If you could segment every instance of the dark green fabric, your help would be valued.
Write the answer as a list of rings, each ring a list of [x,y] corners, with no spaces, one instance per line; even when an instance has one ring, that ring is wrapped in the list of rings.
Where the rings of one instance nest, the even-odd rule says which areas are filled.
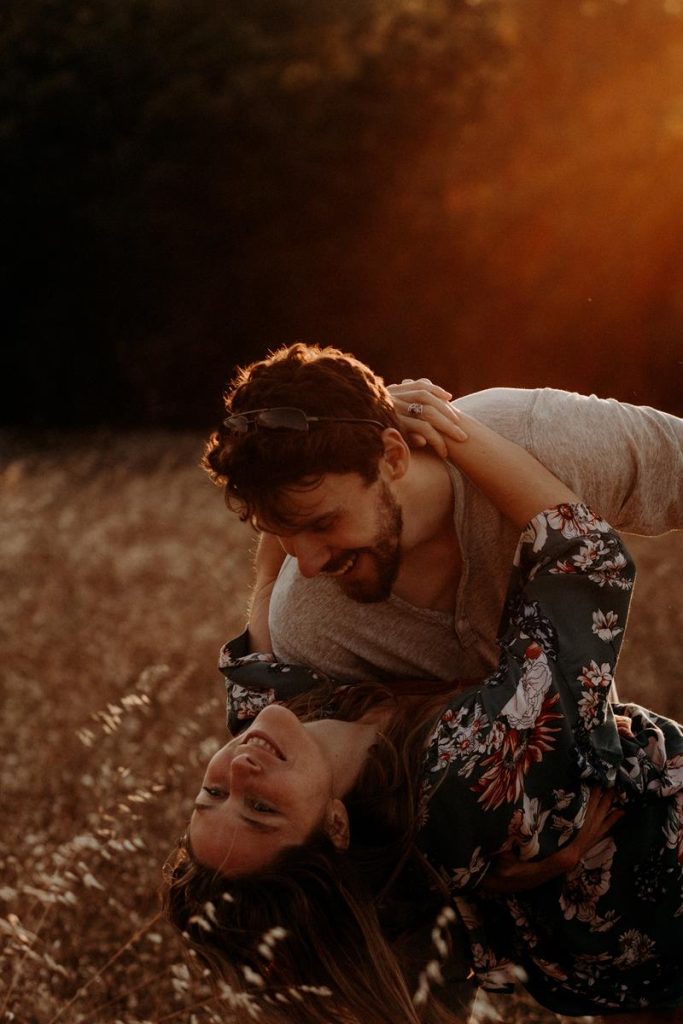
[[[446,877],[469,930],[476,970],[483,985],[503,992],[523,967],[528,989],[543,1004],[558,1013],[580,1015],[639,1008],[650,1003],[683,1001],[683,874],[680,862],[683,797],[683,728],[634,705],[609,706],[608,695],[627,616],[634,567],[616,534],[582,505],[536,516],[522,537],[500,634],[501,658],[498,671],[483,684],[449,703],[426,749],[419,845]],[[529,892],[503,898],[482,896],[478,888],[497,852],[508,848],[531,860],[551,855],[576,834],[592,782],[608,783],[627,811],[612,833],[593,847],[574,871]],[[633,739],[619,735],[612,711],[631,717]]]

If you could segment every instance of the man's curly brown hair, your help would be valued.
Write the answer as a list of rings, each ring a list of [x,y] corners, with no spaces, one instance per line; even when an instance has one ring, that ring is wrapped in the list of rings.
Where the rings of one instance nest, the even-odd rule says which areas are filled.
[[[273,432],[264,430],[236,436],[221,426],[209,438],[201,463],[216,484],[223,487],[227,504],[239,511],[242,519],[287,527],[287,515],[281,499],[281,489],[295,484],[313,486],[327,473],[358,473],[367,484],[377,479],[379,464],[384,448],[381,431],[371,424],[325,422],[311,424],[308,432]],[[223,396],[227,415],[258,409],[281,407],[295,407],[312,416],[334,416],[375,420],[387,427],[399,428],[395,410],[383,381],[358,359],[335,348],[297,343],[279,348],[264,359],[239,370]]]

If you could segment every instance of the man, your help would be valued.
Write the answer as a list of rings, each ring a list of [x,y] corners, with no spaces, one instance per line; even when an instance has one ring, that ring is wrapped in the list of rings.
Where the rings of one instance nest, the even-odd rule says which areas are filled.
[[[497,664],[495,638],[518,533],[475,487],[438,455],[441,433],[462,439],[457,412],[459,408],[524,446],[618,529],[652,535],[683,527],[683,420],[652,409],[552,390],[491,389],[445,404],[447,394],[427,381],[407,382],[388,391],[367,366],[335,349],[296,345],[283,349],[241,371],[226,396],[228,418],[206,447],[205,467],[226,492],[228,502],[265,533],[257,559],[257,579],[249,626],[251,650],[271,650],[279,661],[318,667],[339,680],[429,678],[447,680],[481,677]],[[400,430],[408,432],[424,446],[411,451]]]

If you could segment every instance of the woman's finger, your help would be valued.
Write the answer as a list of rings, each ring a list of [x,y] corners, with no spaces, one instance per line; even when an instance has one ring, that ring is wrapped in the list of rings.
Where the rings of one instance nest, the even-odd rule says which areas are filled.
[[[411,388],[420,387],[424,390],[428,390],[437,397],[448,402],[453,397],[451,393],[445,389],[435,384],[428,378],[412,379],[408,378],[404,378],[400,385],[389,385],[388,390],[407,387]]]
[[[587,805],[583,822],[580,827],[578,840],[581,850],[585,852],[607,835],[624,814],[624,809],[614,804],[614,791],[598,785],[592,788]]]
[[[456,441],[466,440],[467,435],[460,423],[457,415],[446,403],[441,403],[441,407],[418,402],[400,400],[394,404],[404,434],[414,432],[421,434],[431,440],[437,433],[451,438]]]
[[[414,433],[421,436],[442,455],[445,455],[445,443],[436,436],[440,433],[457,441],[465,440],[467,436],[459,422],[459,412],[445,400],[439,397],[427,386],[429,382],[420,381],[391,386],[389,390],[405,436]]]
[[[633,736],[631,719],[627,716],[614,713],[614,717],[617,728],[619,734],[631,737]]]

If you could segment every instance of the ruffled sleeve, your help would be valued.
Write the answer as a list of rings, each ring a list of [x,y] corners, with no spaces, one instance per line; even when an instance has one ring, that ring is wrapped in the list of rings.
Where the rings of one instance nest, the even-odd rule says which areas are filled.
[[[228,729],[232,735],[236,735],[245,729],[264,707],[272,703],[283,702],[314,689],[328,680],[324,674],[300,665],[290,665],[279,662],[270,653],[249,653],[248,633],[246,629],[241,635],[225,643],[220,651],[218,667],[226,679],[226,715]]]
[[[571,838],[581,819],[587,795],[580,780],[594,780],[612,786],[620,775],[624,755],[608,698],[627,616],[634,575],[633,564],[616,532],[583,504],[557,506],[534,517],[523,532],[516,552],[506,606],[499,634],[500,657],[497,671],[481,686],[452,702],[443,714],[427,747],[419,843],[444,871],[454,892],[471,890],[483,879],[496,853],[512,848],[524,859],[549,855]]]

